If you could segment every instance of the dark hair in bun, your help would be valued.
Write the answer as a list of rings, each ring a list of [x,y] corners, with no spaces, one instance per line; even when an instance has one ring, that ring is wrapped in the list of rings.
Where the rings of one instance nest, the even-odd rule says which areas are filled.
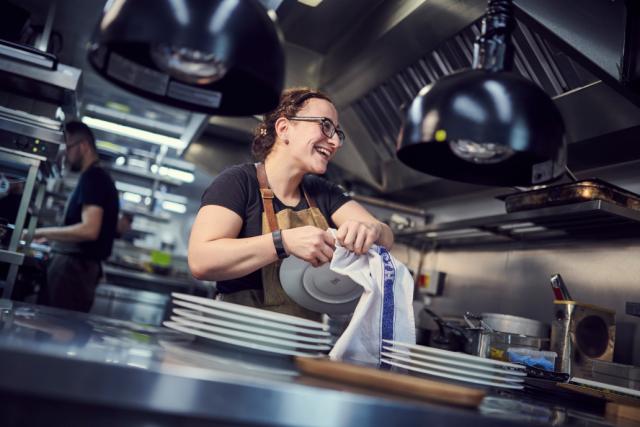
[[[303,108],[308,100],[314,98],[323,99],[332,103],[331,99],[322,92],[308,88],[304,87],[300,88],[292,88],[285,90],[281,96],[279,105],[276,109],[264,115],[264,120],[255,128],[252,149],[252,154],[256,160],[262,162],[270,152],[276,140],[275,123],[281,117],[294,117]]]

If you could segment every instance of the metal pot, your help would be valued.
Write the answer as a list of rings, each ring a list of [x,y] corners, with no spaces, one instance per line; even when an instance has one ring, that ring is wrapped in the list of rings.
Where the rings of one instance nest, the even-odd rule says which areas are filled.
[[[466,313],[464,318],[468,326],[466,330],[468,339],[464,348],[465,352],[473,355],[500,360],[507,360],[507,349],[517,347],[523,347],[537,350],[541,350],[548,347],[549,337],[533,336],[517,332],[522,331],[533,333],[539,333],[527,321],[541,323],[533,320],[514,316],[495,314],[490,313],[479,316],[471,313]],[[507,329],[507,331],[498,330],[497,328]],[[511,323],[507,320],[517,320]]]
[[[495,313],[483,313],[479,316],[484,324],[495,331],[506,333],[529,336],[529,337],[546,338],[550,338],[550,329],[548,324],[531,319],[510,315]]]

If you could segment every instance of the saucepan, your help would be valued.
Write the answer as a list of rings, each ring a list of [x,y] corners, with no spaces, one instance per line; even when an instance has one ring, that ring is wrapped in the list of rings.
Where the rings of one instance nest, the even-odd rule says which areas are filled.
[[[445,321],[431,310],[425,307],[423,311],[429,315],[438,326],[438,331],[430,340],[431,346],[454,351],[462,351],[469,354],[506,361],[508,348],[521,347],[539,350],[547,349],[549,344],[548,328],[543,324],[534,320],[513,316],[494,313],[485,313],[478,315],[468,312],[464,316],[466,325],[462,325],[451,322]],[[538,334],[533,336],[528,334]]]

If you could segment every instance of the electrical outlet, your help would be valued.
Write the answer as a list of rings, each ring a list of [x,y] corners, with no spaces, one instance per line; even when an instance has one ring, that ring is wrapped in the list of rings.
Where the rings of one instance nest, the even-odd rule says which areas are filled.
[[[446,273],[440,271],[434,270],[423,270],[419,275],[417,280],[418,292],[423,295],[429,295],[433,296],[442,295],[446,274]]]

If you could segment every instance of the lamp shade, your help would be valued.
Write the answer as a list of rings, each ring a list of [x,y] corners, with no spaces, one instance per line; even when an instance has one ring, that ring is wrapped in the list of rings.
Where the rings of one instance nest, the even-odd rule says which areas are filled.
[[[89,50],[89,61],[98,73],[124,89],[152,100],[184,109],[215,115],[241,116],[266,112],[276,107],[283,87],[284,75],[284,54],[281,35],[273,18],[257,0],[112,0],[107,4]]]
[[[398,141],[398,158],[407,165],[419,171],[453,180],[486,185],[527,186],[538,184],[557,178],[564,173],[566,162],[566,148],[564,124],[559,111],[547,94],[536,85],[517,75],[509,72],[474,69],[451,74],[422,89],[407,111],[404,126]]]

